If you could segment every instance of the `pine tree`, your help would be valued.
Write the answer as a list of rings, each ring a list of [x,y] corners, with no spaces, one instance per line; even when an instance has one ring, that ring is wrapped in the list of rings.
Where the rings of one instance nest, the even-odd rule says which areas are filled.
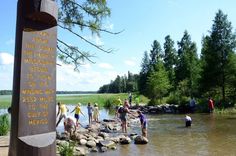
[[[162,55],[162,51],[160,43],[156,40],[153,41],[152,49],[150,51],[150,59],[149,63],[150,65],[150,69],[153,70],[158,60],[161,59]]]
[[[170,83],[173,87],[175,83],[174,80],[175,82],[175,78],[174,67],[176,66],[177,56],[176,51],[174,47],[174,42],[170,37],[170,35],[168,35],[165,37],[164,50],[164,64],[165,68],[168,73],[168,75],[170,82]]]
[[[197,54],[197,50],[196,45],[195,43],[191,41],[191,38],[187,31],[185,31],[183,36],[180,42],[178,42],[179,49],[178,50],[178,60],[177,62],[175,74],[176,74],[176,80],[177,84],[184,80],[188,82],[189,94],[184,96],[193,96],[193,94],[197,92],[197,85],[198,87],[197,81],[198,83],[200,69],[199,64],[199,60]]]
[[[205,92],[213,90],[218,90],[218,88],[221,88],[221,98],[224,102],[226,98],[226,85],[230,86],[227,78],[232,76],[234,72],[234,70],[230,72],[227,71],[232,70],[230,65],[228,64],[232,64],[233,59],[229,59],[234,56],[233,54],[236,47],[236,40],[235,33],[232,32],[232,29],[231,22],[229,22],[226,15],[220,10],[216,13],[213,23],[209,36],[205,37],[204,41],[204,45],[202,51],[202,60],[203,64],[202,77],[201,83],[202,81],[204,85],[206,81],[207,82],[210,83],[206,86],[209,88],[203,87],[205,86],[202,87]]]

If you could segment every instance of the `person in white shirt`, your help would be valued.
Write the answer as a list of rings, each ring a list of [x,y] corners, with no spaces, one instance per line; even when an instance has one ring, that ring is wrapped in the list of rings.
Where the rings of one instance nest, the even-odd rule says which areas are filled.
[[[187,115],[185,117],[185,126],[187,127],[191,127],[192,121],[191,117]]]

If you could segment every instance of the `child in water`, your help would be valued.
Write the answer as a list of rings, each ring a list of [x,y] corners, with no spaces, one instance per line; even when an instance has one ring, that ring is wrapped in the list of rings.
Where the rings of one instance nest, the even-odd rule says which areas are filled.
[[[142,135],[143,137],[147,137],[147,120],[144,114],[139,110],[137,111],[138,115],[138,118],[139,116],[142,131]]]

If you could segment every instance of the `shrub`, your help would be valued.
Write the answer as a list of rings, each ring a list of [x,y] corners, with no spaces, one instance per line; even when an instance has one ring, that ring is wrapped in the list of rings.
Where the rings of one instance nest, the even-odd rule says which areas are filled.
[[[59,145],[58,150],[59,148],[59,154],[62,156],[73,156],[74,146],[75,148],[75,143],[73,142],[68,142],[70,143],[66,144],[67,143]]]
[[[104,106],[104,107],[109,109],[110,108],[115,104],[115,99],[111,98],[110,98],[106,100]]]
[[[8,132],[10,128],[10,122],[9,121],[8,114],[3,114],[5,115],[0,115],[0,136],[7,135]]]
[[[171,93],[167,99],[166,102],[169,104],[186,105],[187,105],[189,101],[189,98],[185,96],[181,95],[177,92],[173,93]]]

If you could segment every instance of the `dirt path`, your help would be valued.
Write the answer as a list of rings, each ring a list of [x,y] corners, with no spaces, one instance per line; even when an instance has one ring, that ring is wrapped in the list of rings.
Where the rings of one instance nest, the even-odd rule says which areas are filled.
[[[3,156],[8,156],[8,152],[9,142],[9,136],[0,136],[0,155]]]

